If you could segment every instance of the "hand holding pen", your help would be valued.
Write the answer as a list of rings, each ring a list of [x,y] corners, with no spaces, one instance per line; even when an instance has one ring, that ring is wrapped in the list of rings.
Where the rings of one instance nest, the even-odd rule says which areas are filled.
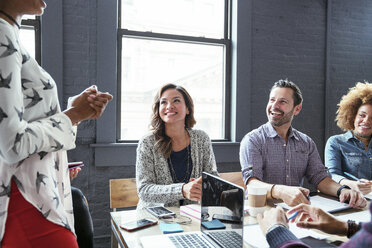
[[[297,210],[293,215],[288,218],[288,222],[289,221],[293,222],[295,220],[299,213]],[[310,203],[311,203],[310,200],[310,194],[306,195],[305,195],[309,202]]]
[[[305,204],[301,204],[289,210],[286,214],[293,215],[289,219],[290,222],[294,222],[296,219],[296,226],[303,228],[314,228],[330,234],[346,235],[347,231],[347,223],[336,218],[330,214],[321,209],[317,207]]]
[[[356,181],[349,180],[350,187],[363,193],[363,194],[367,194],[371,192],[372,190],[372,181],[365,179],[360,179],[353,175],[347,172],[344,172],[345,175],[350,178]]]

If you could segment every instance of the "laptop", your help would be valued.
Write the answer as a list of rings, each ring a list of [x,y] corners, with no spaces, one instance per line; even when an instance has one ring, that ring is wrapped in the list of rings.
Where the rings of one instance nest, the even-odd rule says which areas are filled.
[[[244,205],[244,188],[224,180],[216,176],[203,172],[202,175],[202,188],[201,211],[201,216],[200,231],[196,232],[190,232],[174,234],[167,234],[147,236],[140,238],[143,248],[170,247],[178,248],[193,247],[202,247],[239,248],[243,247]]]

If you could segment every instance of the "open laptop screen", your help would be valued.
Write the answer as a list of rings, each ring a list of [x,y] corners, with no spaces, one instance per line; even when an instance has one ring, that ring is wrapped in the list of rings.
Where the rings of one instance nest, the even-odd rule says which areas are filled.
[[[203,172],[202,175],[202,189],[201,212],[201,231],[206,234],[212,231],[235,231],[241,238],[241,245],[243,242],[243,234],[244,216],[243,212],[244,208],[244,189],[241,187],[226,181],[216,176]],[[218,221],[211,222],[215,219],[220,220]],[[218,229],[213,229],[215,227]]]

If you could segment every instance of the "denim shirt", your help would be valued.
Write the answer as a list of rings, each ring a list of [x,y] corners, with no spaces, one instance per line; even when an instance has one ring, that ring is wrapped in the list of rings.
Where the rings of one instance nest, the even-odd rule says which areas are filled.
[[[347,172],[357,177],[358,178],[362,178],[370,180],[372,179],[372,142],[370,142],[368,147],[368,151],[365,150],[363,142],[359,140],[355,137],[351,131],[349,131],[343,134],[333,136],[328,139],[325,150],[325,164],[332,175],[332,178],[337,182],[345,178],[353,180],[342,173]]]

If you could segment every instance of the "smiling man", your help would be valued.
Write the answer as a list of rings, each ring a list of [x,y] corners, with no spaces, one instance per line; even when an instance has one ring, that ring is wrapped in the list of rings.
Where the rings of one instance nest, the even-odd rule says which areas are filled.
[[[315,144],[311,138],[293,128],[291,125],[293,118],[300,113],[302,106],[302,94],[297,85],[287,79],[276,81],[271,89],[266,111],[268,119],[267,123],[252,131],[243,138],[240,148],[240,161],[242,168],[243,177],[245,184],[261,184],[267,186],[267,199],[281,199],[290,206],[294,206],[303,203],[309,203],[308,196],[310,192],[308,189],[301,187],[305,177],[322,192],[329,195],[338,196],[341,202],[348,201],[351,207],[362,207],[366,206],[366,200],[362,197],[361,193],[339,184],[332,180],[328,175],[325,167],[321,160]]]

